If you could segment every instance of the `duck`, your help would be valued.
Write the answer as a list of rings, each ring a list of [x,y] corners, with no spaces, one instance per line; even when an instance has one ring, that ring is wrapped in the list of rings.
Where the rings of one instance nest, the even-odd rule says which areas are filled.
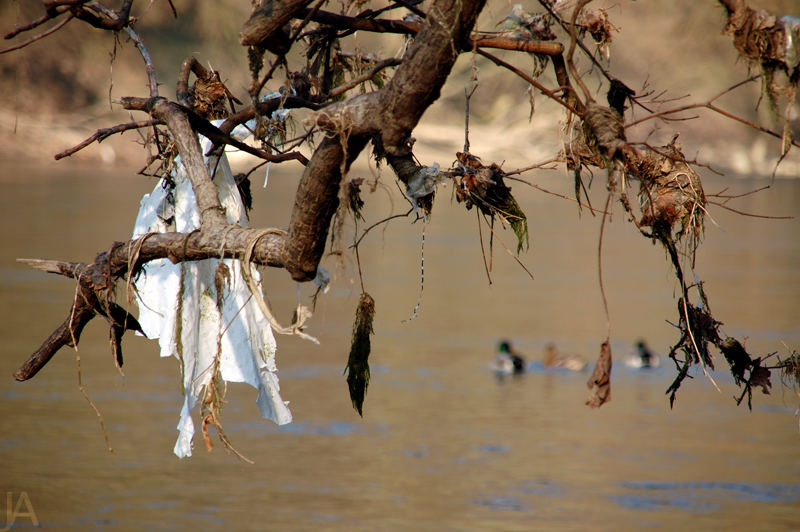
[[[587,362],[580,357],[576,355],[560,353],[554,343],[548,343],[545,347],[544,351],[543,366],[550,369],[564,369],[572,371],[581,371],[585,370],[587,366]]]
[[[639,339],[635,345],[636,353],[625,358],[625,365],[630,368],[639,369],[646,369],[657,368],[660,364],[660,358],[649,349],[644,340]]]
[[[525,359],[522,355],[515,351],[508,340],[501,340],[498,344],[498,349],[496,357],[492,365],[492,367],[499,376],[510,375],[518,375],[523,374],[526,370],[526,364]]]

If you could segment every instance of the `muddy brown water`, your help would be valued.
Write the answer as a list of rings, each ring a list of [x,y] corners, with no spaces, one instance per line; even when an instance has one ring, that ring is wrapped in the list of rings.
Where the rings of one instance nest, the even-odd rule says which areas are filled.
[[[352,257],[325,261],[337,279],[329,294],[321,298],[309,329],[323,342],[320,347],[292,338],[278,337],[282,396],[290,402],[295,422],[282,428],[258,418],[254,389],[231,384],[222,420],[230,439],[255,465],[242,464],[219,445],[209,454],[198,436],[193,457],[179,461],[172,453],[181,401],[178,367],[173,359],[160,359],[155,341],[126,336],[124,378],[115,370],[104,326],[97,319],[88,326],[80,345],[83,383],[103,416],[114,454],[107,452],[97,418],[78,390],[75,353],[64,350],[31,382],[16,383],[10,375],[66,315],[73,289],[70,281],[24,268],[14,258],[33,257],[83,261],[130,233],[140,198],[154,183],[121,170],[48,166],[34,169],[4,166],[0,180],[0,215],[3,231],[0,266],[0,527],[39,524],[58,530],[172,530],[189,529],[266,530],[495,530],[576,529],[615,530],[653,528],[796,530],[800,525],[800,436],[796,414],[800,398],[774,378],[772,395],[754,394],[752,413],[734,404],[735,387],[723,367],[712,373],[722,392],[697,372],[680,391],[672,411],[664,393],[675,372],[668,364],[649,373],[631,371],[618,361],[639,337],[663,354],[675,336],[677,288],[663,252],[642,239],[617,210],[604,239],[603,264],[615,356],[611,402],[594,412],[585,406],[587,374],[533,372],[500,382],[488,369],[498,339],[509,338],[533,361],[548,341],[588,359],[596,356],[606,328],[597,281],[596,252],[600,221],[567,202],[515,183],[514,190],[530,218],[531,248],[522,258],[536,277],[533,281],[496,245],[489,286],[481,257],[475,213],[451,202],[449,189],[442,189],[426,232],[424,298],[417,318],[405,323],[418,299],[421,225],[398,220],[367,235],[361,253],[365,285],[377,303],[371,379],[362,419],[352,410],[343,374],[358,291]],[[746,339],[749,350],[761,353],[800,348],[800,222],[744,218],[713,207],[696,267],[725,333]],[[286,226],[295,176],[274,172],[266,191],[254,182],[255,224]],[[772,189],[737,201],[735,208],[753,213],[800,215],[800,180],[777,180]],[[285,322],[296,302],[297,289],[284,271],[265,274],[266,293]],[[367,224],[388,214],[407,207],[385,175],[386,186],[367,198]],[[741,193],[766,184],[762,180],[707,177],[706,192]],[[534,177],[542,187],[570,195],[570,181],[555,172]]]

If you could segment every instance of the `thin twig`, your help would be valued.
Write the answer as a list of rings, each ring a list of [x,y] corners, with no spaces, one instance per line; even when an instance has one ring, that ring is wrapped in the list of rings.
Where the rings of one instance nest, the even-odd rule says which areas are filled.
[[[398,214],[389,216],[383,219],[376,222],[364,230],[362,234],[355,242],[351,247],[357,248],[361,241],[367,234],[370,230],[381,224],[385,223],[393,219],[403,217],[407,217],[413,212],[413,208],[407,212],[403,214]]]
[[[476,217],[478,225],[480,246],[481,246],[481,251],[483,262],[489,285],[491,285],[492,281],[490,269],[487,263],[486,256],[482,234],[481,224],[480,213],[479,209],[476,209]]]
[[[0,54],[6,53],[23,48],[35,42],[44,38],[60,29],[75,17],[70,13],[65,19],[56,25],[49,29],[33,37],[28,40],[13,46],[0,50]]]
[[[566,200],[577,203],[579,201],[575,198],[570,196],[563,195],[559,193],[553,192],[540,186],[541,185],[534,184],[520,178],[509,177],[507,178],[527,185],[535,189],[540,191],[560,198]],[[590,205],[586,204],[580,204],[583,206],[588,208],[592,213],[609,214],[606,210],[599,210],[594,208]]]
[[[585,84],[583,82],[575,66],[573,59],[575,47],[578,39],[575,27],[578,14],[591,0],[579,0],[572,14],[569,29],[571,39],[570,44],[566,58],[566,62],[571,74],[575,81],[581,89],[583,93],[587,103],[592,101],[591,95]]]
[[[516,255],[508,248],[500,237],[496,233],[493,227],[489,226],[492,235],[498,240],[508,255],[512,257],[529,276],[534,281],[534,275]],[[474,198],[476,196],[471,196]]]
[[[402,60],[395,58],[389,58],[379,62],[366,73],[343,84],[335,88],[327,95],[327,99],[335,98],[364,82],[368,81],[385,68],[398,65],[402,63]]]
[[[602,266],[602,248],[605,224],[609,213],[608,210],[613,192],[609,191],[606,201],[601,221],[600,232],[598,240],[598,248],[597,253],[599,286],[606,318],[607,334],[607,338],[610,338],[611,322],[607,299],[604,286]]]
[[[548,168],[543,168],[544,166],[555,163],[562,162],[561,158],[557,157],[553,157],[544,161],[525,167],[520,168],[504,173],[503,178],[519,174],[535,169],[555,169],[554,167]]]
[[[12,39],[21,33],[31,30],[43,24],[49,20],[54,19],[68,10],[70,6],[58,6],[53,9],[49,10],[39,18],[24,25],[16,27],[15,29],[4,35],[4,39],[8,40]]]
[[[708,201],[709,204],[714,205],[743,216],[766,219],[785,220],[795,219],[793,216],[779,216],[761,215],[752,213],[748,213],[728,206],[723,203]]]
[[[129,123],[121,124],[111,127],[98,129],[94,134],[77,145],[67,149],[59,153],[54,156],[55,160],[59,160],[66,157],[70,156],[96,141],[99,143],[112,135],[133,129],[137,129],[162,124],[162,122],[155,120],[144,120]]]
[[[533,78],[512,65],[489,53],[481,49],[477,49],[477,53],[485,57],[497,65],[509,70],[532,85],[548,97],[559,103],[573,113],[580,116],[583,113],[580,113],[571,105],[556,95],[554,91],[549,90]]]

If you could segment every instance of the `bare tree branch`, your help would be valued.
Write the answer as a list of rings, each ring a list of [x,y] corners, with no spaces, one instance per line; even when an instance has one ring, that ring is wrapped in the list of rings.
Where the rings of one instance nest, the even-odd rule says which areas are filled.
[[[59,160],[72,155],[87,146],[96,141],[101,142],[112,135],[133,129],[137,129],[151,126],[161,124],[161,122],[150,120],[131,122],[97,130],[94,134],[77,145],[67,149],[59,153],[54,156],[55,160]]]

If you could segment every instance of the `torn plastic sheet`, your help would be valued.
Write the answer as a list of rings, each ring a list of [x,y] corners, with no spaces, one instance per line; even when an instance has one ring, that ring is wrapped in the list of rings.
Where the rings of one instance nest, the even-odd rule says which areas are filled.
[[[433,166],[419,167],[409,180],[406,186],[406,195],[411,199],[415,214],[417,213],[418,205],[418,199],[428,195],[435,191],[436,186],[445,180],[446,176],[441,171],[437,162]]]
[[[311,281],[313,286],[320,290],[325,294],[328,292],[331,279],[331,277],[329,273],[320,263],[317,268],[317,273],[314,279]]]
[[[269,323],[255,301],[242,275],[242,263],[235,259],[211,259],[173,264],[167,258],[146,263],[141,274],[135,282],[139,309],[139,321],[147,338],[158,338],[162,357],[174,356],[180,361],[185,395],[177,428],[179,433],[173,452],[179,457],[191,456],[195,428],[191,413],[214,374],[216,357],[220,356],[218,368],[223,380],[230,382],[246,382],[258,390],[257,404],[261,415],[280,425],[292,422],[291,412],[281,397],[275,361],[276,343]],[[134,230],[134,238],[150,232],[178,231],[187,233],[199,227],[200,219],[193,189],[178,157],[171,177],[175,187],[169,187],[162,179],[151,193],[143,197]],[[237,189],[225,154],[205,158],[210,172],[216,170],[214,177],[228,222],[248,226],[247,215]],[[218,300],[215,276],[222,262],[227,268],[229,275]],[[212,143],[200,136],[202,151],[206,152]],[[260,290],[258,271],[251,267],[250,272]],[[234,131],[236,136],[248,134],[247,129],[241,126]]]

